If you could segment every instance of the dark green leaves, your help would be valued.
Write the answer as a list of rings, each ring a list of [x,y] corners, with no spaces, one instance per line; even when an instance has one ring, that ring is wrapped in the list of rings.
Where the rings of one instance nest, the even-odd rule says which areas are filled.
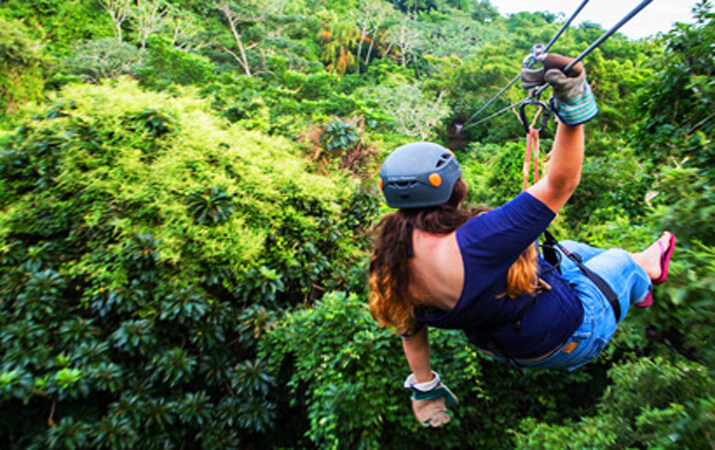
[[[148,109],[129,118],[129,120],[142,124],[144,129],[154,138],[159,138],[172,131],[175,125],[175,121],[171,116],[166,113],[152,109]]]
[[[361,138],[361,131],[355,124],[339,120],[333,120],[328,123],[321,134],[320,139],[320,143],[329,153],[334,154],[340,151],[345,151],[357,145]]]
[[[220,187],[216,186],[206,190],[196,192],[188,196],[189,210],[192,215],[199,224],[210,225],[214,225],[226,221],[235,211],[232,198]]]

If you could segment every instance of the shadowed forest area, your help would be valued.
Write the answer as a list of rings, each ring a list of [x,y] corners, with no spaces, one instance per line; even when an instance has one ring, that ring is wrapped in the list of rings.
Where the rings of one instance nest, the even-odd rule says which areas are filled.
[[[715,228],[713,117],[715,106],[712,6],[704,0],[693,10],[693,24],[679,24],[667,33],[636,42],[616,33],[584,61],[601,114],[586,126],[586,159],[581,184],[552,227],[557,236],[636,251],[668,229],[678,238],[667,284],[657,288],[652,308],[632,311],[599,359],[575,371],[518,372],[479,354],[459,331],[431,332],[433,364],[460,399],[450,425],[426,430],[414,419],[402,381],[409,374],[398,335],[377,327],[368,310],[366,274],[373,224],[388,210],[377,187],[377,172],[384,157],[399,144],[428,139],[452,148],[464,171],[470,204],[499,206],[521,191],[525,130],[511,111],[477,125],[461,126],[516,74],[534,44],[548,42],[565,21],[562,15],[522,13],[502,17],[488,0],[35,0],[4,0],[0,6],[0,447],[10,448],[715,448],[714,342]],[[551,51],[575,57],[606,30],[587,22],[568,29]],[[485,114],[525,98],[517,85],[500,98]],[[540,135],[543,153],[552,145],[554,122]]]

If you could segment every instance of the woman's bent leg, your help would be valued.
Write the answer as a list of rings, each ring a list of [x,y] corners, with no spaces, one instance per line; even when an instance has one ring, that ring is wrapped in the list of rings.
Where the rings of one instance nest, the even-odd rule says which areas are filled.
[[[585,265],[603,278],[613,290],[618,297],[621,308],[621,320],[625,317],[631,304],[637,303],[643,300],[652,287],[651,280],[644,270],[633,260],[630,253],[621,249],[610,249],[590,259]]]

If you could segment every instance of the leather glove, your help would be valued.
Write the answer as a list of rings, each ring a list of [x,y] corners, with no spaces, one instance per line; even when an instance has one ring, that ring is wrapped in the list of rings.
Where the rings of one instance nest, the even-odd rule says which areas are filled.
[[[562,70],[574,59],[556,54],[542,54],[536,58],[538,62],[543,62],[543,68],[537,69],[524,68],[521,73],[522,87],[526,89],[532,89],[547,83],[553,87],[554,95],[550,101],[551,109],[564,124],[574,126],[588,122],[599,113],[591,90],[586,80],[586,74],[583,64],[580,62],[570,69],[567,75]]]
[[[404,384],[405,389],[413,389],[412,400],[412,406],[416,419],[425,427],[438,427],[447,423],[452,419],[446,405],[455,406],[458,402],[456,397],[441,381],[440,377],[436,372],[432,371],[433,379],[427,382],[421,383],[416,383],[413,373],[407,378]]]

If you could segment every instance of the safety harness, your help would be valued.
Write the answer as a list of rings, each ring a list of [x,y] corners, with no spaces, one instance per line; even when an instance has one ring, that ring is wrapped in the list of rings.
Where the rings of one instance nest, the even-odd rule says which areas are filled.
[[[557,248],[573,261],[586,277],[593,282],[608,300],[612,308],[615,318],[617,324],[620,320],[621,316],[621,309],[618,297],[615,293],[602,277],[584,265],[581,257],[577,254],[571,252],[557,241],[549,231],[545,229],[544,234],[545,240],[542,246],[544,257],[546,261],[558,268],[560,263],[559,255],[556,251]]]

